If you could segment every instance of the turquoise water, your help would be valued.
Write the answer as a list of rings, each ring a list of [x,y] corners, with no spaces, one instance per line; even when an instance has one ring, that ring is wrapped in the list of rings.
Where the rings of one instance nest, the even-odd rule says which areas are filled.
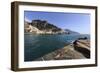
[[[59,34],[55,35],[39,35],[29,34],[25,34],[24,37],[24,46],[25,44],[24,49],[25,49],[24,52],[24,61],[33,61],[38,58],[42,56],[55,50],[58,49],[62,48],[67,45],[71,42],[81,37],[88,37],[86,38],[90,39],[90,36],[85,34],[85,35],[76,34],[78,35],[75,34],[73,35],[62,34],[64,35],[61,34],[57,35]]]

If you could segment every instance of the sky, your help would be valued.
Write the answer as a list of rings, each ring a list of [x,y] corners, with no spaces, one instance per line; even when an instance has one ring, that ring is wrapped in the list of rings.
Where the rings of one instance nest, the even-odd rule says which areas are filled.
[[[32,20],[36,20],[37,19],[41,20],[45,20],[52,24],[53,24],[60,28],[65,29],[70,29],[70,30],[78,32],[82,34],[90,34],[90,14],[82,13],[69,13],[65,12],[67,13],[61,12],[46,12],[32,11],[24,11],[24,20],[30,22],[32,22]]]

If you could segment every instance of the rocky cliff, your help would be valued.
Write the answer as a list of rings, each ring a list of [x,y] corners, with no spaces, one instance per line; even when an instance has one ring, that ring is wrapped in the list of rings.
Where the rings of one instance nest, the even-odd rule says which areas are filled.
[[[67,30],[64,30],[60,28],[59,28],[53,24],[49,23],[48,22],[43,20],[44,21],[40,20],[32,20],[32,22],[30,23],[25,21],[24,26],[25,33],[26,32],[31,32],[35,34],[68,34],[72,33],[72,31],[65,29]]]

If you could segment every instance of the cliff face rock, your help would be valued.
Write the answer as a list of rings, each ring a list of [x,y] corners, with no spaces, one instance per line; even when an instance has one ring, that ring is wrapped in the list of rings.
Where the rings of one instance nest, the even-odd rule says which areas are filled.
[[[58,31],[56,32],[61,31],[61,29],[57,27],[52,24],[48,23],[47,21],[37,20],[33,20],[32,22],[32,26],[37,27],[39,30],[46,31],[44,30],[49,31],[55,32]]]
[[[32,26],[31,23],[25,22],[24,28],[25,32],[30,32],[35,34],[42,33],[44,32],[42,31],[41,31],[36,27]]]
[[[52,24],[47,22],[48,21],[37,20],[33,20],[31,21],[33,22],[29,23],[25,21],[24,26],[25,33],[26,32],[31,32],[37,34],[69,34],[72,33],[68,30],[64,30],[60,28],[59,28],[56,26]]]

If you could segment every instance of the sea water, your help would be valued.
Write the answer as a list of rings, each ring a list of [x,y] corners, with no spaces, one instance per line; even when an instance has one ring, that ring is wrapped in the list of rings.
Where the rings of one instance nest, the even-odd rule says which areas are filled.
[[[29,33],[31,34],[24,34],[24,61],[33,61],[40,57],[44,56],[44,55],[54,51],[55,50],[60,49],[67,45],[73,41],[79,39],[77,38],[81,38],[88,37],[86,38],[90,39],[90,35],[86,34],[58,34],[54,35],[56,34],[52,35],[46,35],[42,34],[44,35],[33,34]]]

